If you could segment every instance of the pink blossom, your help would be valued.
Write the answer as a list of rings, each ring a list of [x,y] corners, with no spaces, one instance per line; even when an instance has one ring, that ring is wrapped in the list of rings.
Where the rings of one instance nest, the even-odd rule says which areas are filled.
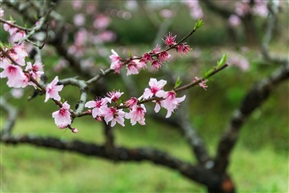
[[[164,42],[166,46],[170,46],[176,44],[175,39],[176,39],[176,35],[174,36],[173,37],[171,33],[170,33],[164,38],[166,39],[163,39]]]
[[[70,130],[74,133],[78,133],[78,129],[77,128],[73,128]]]
[[[158,55],[158,59],[161,63],[167,60],[171,57],[170,53],[169,55],[167,51],[163,51]]]
[[[20,45],[16,45],[9,50],[8,53],[11,58],[18,64],[22,66],[26,65],[25,64],[25,57],[29,56],[28,55],[28,54],[25,49],[24,44],[18,44]]]
[[[184,95],[183,97],[177,98],[176,97],[176,93],[174,91],[170,91],[165,93],[166,94],[165,99],[161,101],[161,106],[167,110],[167,113],[166,118],[170,117],[173,111],[178,107],[181,102],[185,100],[186,96]]]
[[[126,106],[130,108],[133,108],[133,106],[137,105],[138,101],[138,99],[134,97],[131,97],[131,99],[127,100],[125,103]]]
[[[10,51],[12,52],[11,50],[13,50],[16,55],[20,58],[24,58],[28,56],[28,54],[26,50],[25,51],[25,47],[23,43],[21,44],[15,45]]]
[[[151,61],[153,60],[150,54],[149,53],[145,53],[142,57],[142,59],[144,62]]]
[[[139,67],[142,68],[146,68],[147,66],[146,65],[147,61],[143,58],[142,57],[139,61],[138,59]]]
[[[206,90],[208,86],[206,85],[206,81],[203,81],[199,83],[199,86],[205,90]]]
[[[151,65],[152,65],[153,70],[158,70],[161,66],[162,65],[158,60],[154,60]]]
[[[107,125],[110,121],[111,123],[111,127],[115,126],[116,122],[123,126],[125,126],[124,124],[124,120],[125,112],[123,110],[114,108],[115,107],[108,107],[102,106],[100,109],[101,112],[103,113],[104,119]]]
[[[10,23],[12,23],[12,21],[7,21],[9,22],[7,23],[4,23],[3,26],[4,30],[8,32],[10,36],[17,32],[18,29],[14,27],[13,27],[9,24],[7,24]]]
[[[73,19],[74,24],[77,26],[83,26],[85,22],[85,18],[83,14],[76,14]]]
[[[116,62],[121,60],[121,59],[117,53],[118,52],[115,52],[112,48],[111,53],[112,51],[112,55],[109,56],[109,57],[111,61],[112,62]]]
[[[134,61],[137,65],[139,69],[143,69],[146,68],[146,62],[142,60],[134,60]]]
[[[81,58],[84,54],[84,47],[82,45],[72,44],[73,45],[69,46],[68,51],[69,53],[79,58],[80,56]]]
[[[7,59],[2,59],[2,60],[0,63],[0,68],[3,68],[3,70],[0,74],[0,78],[6,78],[8,79],[7,84],[10,87],[19,88],[23,88],[27,86],[28,84],[29,79],[28,78],[23,72],[22,68],[19,66],[14,65],[10,63]]]
[[[22,39],[26,36],[25,31],[21,30],[19,31],[18,31],[12,35],[11,36],[11,41],[15,43],[16,42],[17,42]]]
[[[83,0],[73,0],[72,3],[73,8],[76,10],[81,9],[83,4]]]
[[[79,57],[83,56],[85,47],[84,47],[88,39],[88,34],[87,30],[83,29],[82,29],[78,31],[77,32],[74,37],[74,43],[69,47],[68,52],[71,54],[76,55],[74,56]]]
[[[113,71],[114,69],[114,72],[119,74],[120,72],[121,67],[122,69],[123,63],[119,61],[120,62],[115,62],[111,63],[110,69],[111,68]]]
[[[255,3],[257,4],[253,7],[253,12],[257,15],[261,16],[262,17],[266,17],[268,14],[268,10],[267,5],[265,1],[256,1],[259,3]]]
[[[115,40],[116,38],[116,34],[113,32],[108,30],[106,31],[101,32],[96,36],[94,38],[96,43],[97,42],[111,42]]]
[[[156,103],[155,108],[154,106],[154,110],[157,114],[160,110],[161,108],[161,101],[160,100],[154,101],[152,101]]]
[[[229,18],[229,25],[232,26],[236,26],[240,25],[241,21],[239,17],[236,15],[231,15]]]
[[[203,15],[203,11],[199,4],[199,1],[197,0],[185,0],[185,5],[186,3],[189,8],[191,17],[195,19],[197,19],[203,17],[204,13]]]
[[[131,124],[133,125],[137,124],[135,123],[137,122],[142,125],[145,125],[145,116],[144,118],[146,111],[146,109],[144,105],[142,103],[139,107],[138,105],[133,106],[133,107],[129,113],[127,113],[125,117],[128,119],[130,119]]]
[[[4,11],[0,6],[0,17],[1,19],[4,15]]]
[[[97,16],[94,21],[93,26],[94,28],[99,29],[103,29],[107,27],[110,23],[111,22],[109,17],[108,17],[105,15],[101,14]]]
[[[107,103],[108,101],[103,99],[103,98],[99,99],[98,99],[94,101],[88,101],[85,105],[85,107],[89,108],[93,108],[92,110],[92,114],[93,118],[97,118],[103,116],[102,112],[100,110],[101,107],[103,106],[107,107]]]
[[[27,62],[27,65],[25,70],[28,71],[29,71],[30,75],[36,80],[39,80],[42,75],[44,74],[43,69],[43,65],[38,61],[36,61],[32,66],[31,62]]]
[[[55,100],[60,101],[61,97],[60,97],[58,92],[59,92],[63,89],[63,85],[57,85],[58,81],[58,76],[56,76],[53,81],[49,84],[47,85],[46,90],[46,95],[45,102],[47,102],[49,98],[51,98]]]
[[[23,30],[19,30],[19,29],[10,25],[6,23],[3,26],[5,31],[9,32],[9,33],[11,37],[10,37],[11,39],[10,40],[14,43],[25,37],[26,34],[25,33]],[[9,23],[12,23],[10,20]]]
[[[153,78],[151,78],[149,82],[149,84],[150,88],[146,88],[143,95],[141,97],[145,99],[151,98],[151,97],[155,96],[159,96],[158,93],[158,92],[162,90],[165,85],[166,85],[167,81],[163,80],[157,81],[157,79]]]
[[[89,14],[93,14],[95,12],[96,8],[96,6],[94,2],[89,2],[86,7],[86,13]]]
[[[107,98],[110,103],[112,102],[110,101],[117,102],[119,98],[123,95],[123,92],[115,91],[111,91],[113,92],[108,92],[107,94],[108,98]]]
[[[139,69],[136,63],[132,60],[133,61],[131,61],[126,65],[127,71],[127,76],[130,75],[134,74],[138,74],[139,73]]]
[[[54,67],[53,65],[53,70],[58,73],[62,71],[64,69],[68,67],[68,63],[67,60],[63,59],[61,59],[56,62],[58,63],[55,63]]]
[[[168,9],[163,9],[160,11],[160,15],[165,18],[170,18],[174,16],[174,12],[173,14],[172,10]]]
[[[109,56],[110,60],[111,60],[111,64],[110,69],[114,70],[116,74],[117,73],[120,73],[120,70],[123,65],[123,61],[122,63],[121,59],[117,53],[112,49],[112,51],[111,49],[112,55]]]
[[[239,16],[243,16],[249,13],[250,11],[250,7],[249,2],[236,2],[235,9],[236,14]]]
[[[88,31],[86,29],[82,29],[78,31],[77,32],[74,37],[74,44],[78,46],[82,46],[85,45],[88,39]]]
[[[154,49],[153,48],[152,54],[156,54],[160,52],[161,48],[160,45],[157,44]]]
[[[70,118],[71,113],[69,112],[70,106],[67,102],[64,102],[61,108],[59,108],[61,109],[52,113],[52,117],[54,118],[55,123],[58,127],[62,129],[67,127],[67,126],[71,124],[71,116]]]
[[[179,53],[183,54],[187,54],[191,49],[189,45],[185,44],[180,44],[176,46],[176,51]]]
[[[247,71],[249,68],[250,64],[248,60],[244,57],[241,55],[234,53],[230,53],[230,54],[227,61],[229,61],[227,62],[238,67],[243,71]]]
[[[205,90],[206,90],[208,86],[206,84],[207,80],[203,80],[205,81],[201,81],[199,84],[199,86]],[[194,77],[194,82],[196,82],[200,80],[198,77]]]
[[[201,7],[199,6],[200,7],[196,8],[191,9],[191,10],[190,14],[192,18],[196,19],[201,18],[205,15],[204,14]]]
[[[132,60],[126,65],[127,71],[127,75],[136,74],[138,74],[140,70],[141,69],[142,69],[146,67],[146,63],[144,61],[138,60]]]
[[[40,25],[40,21],[38,21],[40,20],[36,21],[35,25],[37,26]]]

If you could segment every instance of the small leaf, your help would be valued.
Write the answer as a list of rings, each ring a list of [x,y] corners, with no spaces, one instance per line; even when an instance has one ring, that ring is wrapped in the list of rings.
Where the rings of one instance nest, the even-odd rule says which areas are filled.
[[[194,30],[196,30],[202,26],[203,25],[203,21],[200,19],[198,19],[198,20],[194,27]]]
[[[180,77],[178,77],[175,84],[174,89],[178,88],[181,84],[182,82],[180,79]]]
[[[212,69],[209,69],[206,73],[204,77],[206,80],[210,74],[214,71],[213,67]]]
[[[122,104],[122,100],[120,98],[117,102],[117,106],[120,106]]]
[[[10,15],[9,19],[13,24],[15,21],[11,15]]]
[[[208,76],[208,72],[204,69],[203,73],[203,77],[206,78]]]
[[[218,61],[217,62],[217,68],[218,68],[225,64],[225,63],[227,59],[227,54],[223,54],[222,58]]]

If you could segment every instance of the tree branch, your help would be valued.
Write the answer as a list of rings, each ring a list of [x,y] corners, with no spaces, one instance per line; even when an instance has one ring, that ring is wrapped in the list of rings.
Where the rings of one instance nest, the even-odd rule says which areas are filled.
[[[215,158],[215,162],[214,169],[217,173],[221,173],[225,172],[229,162],[229,157],[232,150],[237,141],[240,130],[245,121],[251,114],[256,108],[260,107],[263,103],[269,96],[272,90],[281,83],[289,79],[289,63],[286,65],[279,68],[268,77],[258,82],[251,89],[244,98],[243,101],[238,109],[236,109],[231,120],[227,129],[221,138],[217,150],[217,154]]]
[[[188,112],[187,112],[186,108],[188,105],[188,101],[186,100],[184,104],[181,105],[181,106],[176,113],[176,121],[178,124],[180,129],[188,142],[190,147],[191,147],[192,151],[200,164],[204,165],[207,169],[211,169],[211,162],[212,162],[209,155],[207,151],[204,143],[202,139],[198,134],[195,129],[192,125],[187,116]]]
[[[4,136],[8,136],[11,135],[12,130],[14,125],[16,121],[17,115],[18,114],[17,109],[8,103],[4,97],[5,96],[1,96],[0,99],[0,108],[1,108],[8,113],[8,117],[5,121],[5,125],[4,123],[1,131],[0,136],[0,137]]]
[[[19,135],[17,136],[1,137],[1,142],[7,144],[13,145],[24,144],[29,144],[34,146],[73,152],[88,156],[97,157],[101,158],[115,162],[134,162],[149,161],[157,165],[160,165],[171,169],[180,172],[181,174],[189,179],[207,186],[211,187],[215,186],[220,183],[222,179],[211,171],[199,166],[194,166],[187,162],[182,161],[170,155],[165,152],[155,149],[151,148],[137,148],[115,147],[114,150],[114,155],[112,159],[111,155],[106,151],[106,147],[102,145],[98,145],[90,143],[85,143],[81,141],[67,141],[51,137],[44,137],[29,135]]]

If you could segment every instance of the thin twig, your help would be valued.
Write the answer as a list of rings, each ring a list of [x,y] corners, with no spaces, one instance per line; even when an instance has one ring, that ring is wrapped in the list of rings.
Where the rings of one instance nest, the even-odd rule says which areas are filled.
[[[214,75],[224,69],[229,66],[228,64],[224,64],[224,65],[218,68],[215,68],[212,72],[207,75],[207,76],[195,81],[193,81],[190,83],[181,87],[175,89],[175,92],[178,92],[183,90],[187,90],[187,89],[197,85],[202,82],[206,80],[210,77]]]

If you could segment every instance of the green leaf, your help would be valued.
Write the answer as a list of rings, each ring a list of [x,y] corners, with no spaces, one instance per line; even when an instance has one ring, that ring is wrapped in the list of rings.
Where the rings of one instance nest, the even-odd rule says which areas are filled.
[[[227,54],[223,54],[222,58],[218,61],[217,62],[217,68],[218,68],[225,64],[225,63],[227,59]]]
[[[214,71],[214,68],[209,69],[208,71],[204,70],[203,74],[203,78],[207,79],[210,74]]]
[[[198,20],[194,27],[194,30],[196,30],[202,26],[203,25],[203,21],[200,19],[198,19]]]
[[[214,70],[212,67],[207,73],[207,75],[211,74]]]
[[[181,84],[182,82],[180,79],[180,77],[178,77],[175,84],[174,89],[178,88]]]
[[[204,69],[203,73],[203,77],[206,78],[208,76],[208,72]]]
[[[15,21],[11,15],[10,15],[9,19],[13,24]]]
[[[117,101],[117,106],[120,106],[122,104],[122,100],[121,99]]]

